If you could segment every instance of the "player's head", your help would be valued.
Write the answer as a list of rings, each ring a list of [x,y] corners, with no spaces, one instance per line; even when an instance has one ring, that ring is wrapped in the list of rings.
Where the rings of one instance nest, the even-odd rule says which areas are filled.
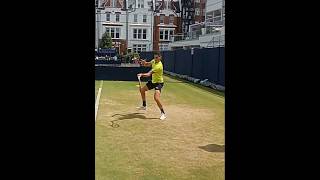
[[[162,59],[160,52],[159,51],[155,51],[154,54],[154,58],[156,62],[157,62],[161,61],[161,57]]]

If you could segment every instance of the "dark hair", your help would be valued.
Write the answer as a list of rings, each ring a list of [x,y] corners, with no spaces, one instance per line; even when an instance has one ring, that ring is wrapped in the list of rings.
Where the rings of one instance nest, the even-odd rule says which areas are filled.
[[[158,51],[154,51],[154,55],[162,56],[160,55],[162,54]]]

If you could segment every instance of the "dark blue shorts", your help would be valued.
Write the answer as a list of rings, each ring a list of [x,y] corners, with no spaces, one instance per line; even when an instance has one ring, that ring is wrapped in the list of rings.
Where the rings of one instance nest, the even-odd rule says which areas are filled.
[[[152,81],[148,81],[146,85],[148,88],[148,90],[155,89],[155,90],[159,90],[161,93],[161,90],[164,85],[164,83],[152,83]]]

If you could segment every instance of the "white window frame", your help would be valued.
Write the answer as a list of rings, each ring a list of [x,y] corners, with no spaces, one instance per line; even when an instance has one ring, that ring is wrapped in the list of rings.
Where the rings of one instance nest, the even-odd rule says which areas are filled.
[[[116,38],[118,37],[115,37],[115,39],[120,39],[121,32],[121,28],[114,28],[116,29],[115,34],[115,36],[117,36],[117,32],[119,35],[118,36],[120,37]]]
[[[147,39],[147,29],[142,29],[142,39]]]
[[[110,36],[110,28],[108,27],[106,27],[106,34],[107,32]]]
[[[140,52],[138,53],[145,51],[147,51],[147,45],[145,44],[133,44],[133,48],[132,48],[134,52]]]
[[[133,39],[137,39],[137,36],[138,32],[137,34],[138,30],[137,29],[133,29]]]
[[[112,4],[111,5],[112,7],[116,7],[116,1],[118,0],[112,0]]]
[[[136,40],[147,40],[147,36],[148,30],[145,28],[134,28],[133,31],[133,39]]]
[[[165,16],[165,14],[160,14],[160,21],[159,19],[160,24],[164,24]],[[161,17],[163,17],[163,22],[161,22]]]
[[[121,28],[110,27],[106,27],[106,31],[112,39],[120,39],[121,33]],[[118,35],[120,37],[117,37],[117,33]],[[113,32],[113,35],[110,33]]]
[[[165,43],[159,43],[159,49],[160,51],[169,50],[169,44]]]
[[[174,15],[170,15],[169,18],[169,24],[174,24]]]
[[[144,8],[144,0],[138,0],[138,8]]]
[[[159,40],[162,40],[164,36],[164,31],[163,30],[159,30]],[[162,39],[161,37],[162,35]]]
[[[199,8],[195,8],[195,15],[199,16],[200,14],[200,9]]]
[[[164,39],[162,40],[169,40],[169,30],[164,30]]]
[[[146,23],[147,23],[147,15],[143,15],[143,22]]]
[[[115,28],[115,37],[116,39],[120,39],[120,33],[121,29],[119,28]],[[118,38],[117,36],[118,34]]]
[[[115,36],[115,28],[110,28],[110,34],[109,34],[111,37],[112,38],[116,37]]]
[[[164,41],[170,41],[171,39],[171,35],[174,35],[174,31],[176,31],[174,29],[170,29],[160,28],[159,31],[159,40]],[[162,37],[161,39],[161,35],[162,33]]]
[[[106,21],[109,22],[110,22],[111,14],[110,12],[106,12]]]
[[[115,13],[116,15],[116,22],[120,22],[120,17],[121,13]]]
[[[206,21],[211,22],[213,22],[213,15],[214,15],[213,11],[209,11],[211,12],[207,12],[206,15]]]
[[[213,20],[216,21],[221,21],[222,19],[222,9],[218,9],[214,11],[213,12]],[[215,12],[218,12],[216,11],[220,11],[220,13],[216,15],[215,16]]]
[[[138,22],[138,14],[134,14],[134,21],[135,23]]]
[[[137,34],[137,39],[142,39],[142,29],[138,29]]]

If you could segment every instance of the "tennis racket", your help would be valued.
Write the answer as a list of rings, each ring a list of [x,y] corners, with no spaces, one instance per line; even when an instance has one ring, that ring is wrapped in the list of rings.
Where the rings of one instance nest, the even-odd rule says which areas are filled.
[[[141,76],[137,75],[137,76],[139,83],[139,88],[141,88],[141,78],[140,80]]]

